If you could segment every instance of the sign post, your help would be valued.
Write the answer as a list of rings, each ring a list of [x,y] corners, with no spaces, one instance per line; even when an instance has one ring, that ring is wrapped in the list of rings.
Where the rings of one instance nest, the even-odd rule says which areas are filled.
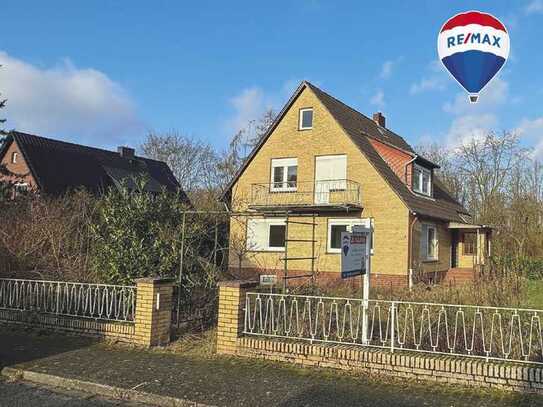
[[[368,344],[368,315],[369,301],[370,281],[371,259],[371,246],[372,232],[371,228],[366,227],[359,225],[354,225],[351,232],[341,232],[341,277],[344,279],[361,275],[362,291],[362,344]]]

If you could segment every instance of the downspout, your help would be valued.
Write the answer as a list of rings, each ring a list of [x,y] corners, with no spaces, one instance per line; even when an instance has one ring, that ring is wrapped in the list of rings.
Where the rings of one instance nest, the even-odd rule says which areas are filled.
[[[414,284],[413,283],[413,273],[412,258],[413,252],[412,254],[413,248],[413,232],[414,226],[415,224],[418,220],[416,212],[412,212],[413,218],[410,224],[409,231],[409,235],[408,258],[408,286],[410,290],[411,290]]]

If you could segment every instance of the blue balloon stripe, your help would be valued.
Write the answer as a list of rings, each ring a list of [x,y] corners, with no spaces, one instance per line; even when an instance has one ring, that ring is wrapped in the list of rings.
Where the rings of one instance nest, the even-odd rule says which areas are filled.
[[[504,58],[491,53],[474,50],[470,50],[453,54],[442,59],[443,64],[464,88],[470,93],[479,93],[484,87],[494,76],[498,72],[505,62]]]

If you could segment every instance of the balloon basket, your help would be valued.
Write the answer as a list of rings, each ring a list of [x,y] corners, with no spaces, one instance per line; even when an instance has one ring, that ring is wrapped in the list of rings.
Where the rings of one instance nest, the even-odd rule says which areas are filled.
[[[474,104],[478,102],[478,98],[479,98],[478,94],[470,94],[469,97],[469,102],[472,104]]]

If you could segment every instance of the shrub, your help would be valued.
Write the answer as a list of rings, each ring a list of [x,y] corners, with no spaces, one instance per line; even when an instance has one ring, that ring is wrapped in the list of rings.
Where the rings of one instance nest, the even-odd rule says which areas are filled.
[[[504,256],[493,256],[490,260],[490,267],[494,272],[502,274],[515,273],[532,280],[536,280],[543,279],[543,259],[525,256],[520,257],[511,255]]]
[[[31,276],[45,279],[77,281],[97,281],[98,277],[91,272],[90,259],[93,243],[88,229],[94,215],[96,201],[94,197],[84,191],[76,191],[57,198],[40,197],[33,195],[13,201],[4,201],[0,203],[0,222],[3,226],[0,230],[0,271],[3,275],[24,277]]]
[[[135,180],[135,190],[131,190],[126,184],[110,189],[98,203],[96,219],[90,226],[94,244],[92,256],[92,265],[95,272],[105,282],[117,284],[132,284],[135,278],[151,276],[172,276],[179,263],[180,251],[179,229],[184,205],[178,195],[163,191],[153,196],[145,191],[145,179]]]

